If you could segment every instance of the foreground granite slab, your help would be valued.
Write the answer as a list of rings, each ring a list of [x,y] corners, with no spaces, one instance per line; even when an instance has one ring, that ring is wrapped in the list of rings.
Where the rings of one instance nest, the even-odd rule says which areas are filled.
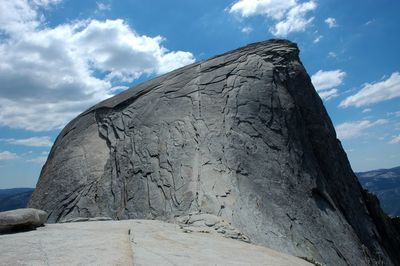
[[[128,234],[131,223],[128,221],[124,222],[90,222],[55,224],[48,224],[44,227],[39,228],[35,231],[0,236],[0,265],[128,265],[132,265],[132,252]]]
[[[242,241],[225,238],[213,232],[206,233],[188,231],[178,225],[159,221],[143,220],[126,220],[124,221],[105,221],[50,224],[35,231],[0,236],[0,252],[1,256],[0,265],[269,265],[277,266],[302,265],[306,266],[311,264],[299,258],[277,252],[267,248],[246,243]]]
[[[133,238],[134,265],[256,265],[277,266],[296,265],[300,266],[313,265],[301,259],[281,253],[265,247],[250,244],[237,240],[228,239],[206,231],[200,232],[194,232],[183,230],[178,226],[173,224],[156,221],[141,221],[139,220],[134,222]]]

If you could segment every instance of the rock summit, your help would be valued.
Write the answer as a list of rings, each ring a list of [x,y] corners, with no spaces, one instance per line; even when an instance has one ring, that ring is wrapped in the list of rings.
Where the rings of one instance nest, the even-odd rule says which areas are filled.
[[[172,220],[189,215],[210,214],[220,217],[236,228],[252,242],[327,265],[400,265],[399,225],[382,213],[376,199],[363,190],[352,170],[326,110],[299,58],[299,50],[296,44],[285,40],[272,40],[253,44],[182,68],[151,80],[95,105],[70,122],[59,135],[44,166],[29,206],[47,211],[49,222],[60,222],[74,218],[108,217],[112,219],[149,219]]]

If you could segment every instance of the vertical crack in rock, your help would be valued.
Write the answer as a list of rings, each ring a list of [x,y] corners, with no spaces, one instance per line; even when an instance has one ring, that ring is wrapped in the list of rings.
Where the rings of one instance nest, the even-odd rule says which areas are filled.
[[[146,219],[175,220],[188,215],[215,217],[235,228],[253,242],[328,265],[400,265],[400,223],[383,214],[376,199],[363,191],[352,170],[321,100],[315,90],[300,60],[297,45],[286,40],[271,40],[250,45],[174,71],[146,82],[93,106],[69,123],[59,135],[42,170],[36,189],[28,205],[49,212],[49,222],[60,222],[71,219],[101,216],[116,219]]]

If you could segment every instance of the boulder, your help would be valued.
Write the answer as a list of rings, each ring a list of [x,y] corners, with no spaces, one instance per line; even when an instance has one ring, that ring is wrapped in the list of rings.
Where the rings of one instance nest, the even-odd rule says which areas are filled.
[[[22,209],[18,209],[4,212],[0,212],[0,233],[16,232],[23,231],[31,230],[44,225],[47,219],[47,213],[41,210],[30,208],[24,208]]]

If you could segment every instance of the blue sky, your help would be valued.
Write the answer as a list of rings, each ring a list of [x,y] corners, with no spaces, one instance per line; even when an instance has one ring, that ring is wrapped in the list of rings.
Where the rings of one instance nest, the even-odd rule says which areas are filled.
[[[297,43],[301,50],[301,58],[331,117],[354,170],[361,171],[379,168],[387,168],[400,165],[400,48],[400,2],[391,0],[340,1],[326,0],[168,0],[91,1],[63,0],[1,0],[0,8],[0,188],[21,187],[34,187],[52,144],[59,132],[67,122],[90,106],[127,88],[173,69],[258,41],[274,38],[286,38]]]

